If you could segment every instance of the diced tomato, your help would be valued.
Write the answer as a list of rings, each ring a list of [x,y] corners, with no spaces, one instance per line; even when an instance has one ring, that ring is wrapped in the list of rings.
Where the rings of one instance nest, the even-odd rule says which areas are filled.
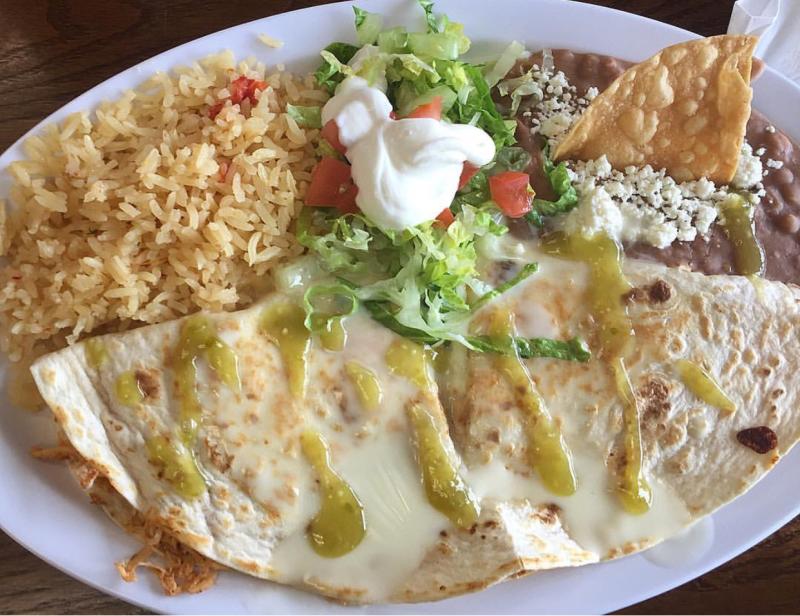
[[[515,218],[521,217],[531,209],[533,194],[529,184],[530,179],[528,174],[521,172],[508,171],[489,177],[489,185],[491,197],[502,211],[510,217]]]
[[[257,100],[256,94],[267,89],[267,82],[260,80],[254,80],[252,86],[250,97],[251,101],[254,105]]]
[[[249,78],[245,76],[240,76],[232,81],[229,89],[231,93],[230,99],[233,104],[238,104],[247,99],[254,105],[257,101],[257,92],[265,90],[267,86],[266,82]]]
[[[453,222],[455,218],[453,213],[449,208],[445,208],[436,218],[434,224],[446,228]]]
[[[356,199],[358,192],[358,188],[351,180],[351,182],[344,191],[345,192],[340,193],[335,203],[336,208],[343,213],[356,213],[360,211],[356,204]]]
[[[230,99],[233,104],[240,104],[247,96],[252,80],[244,76],[240,76],[232,81],[228,90],[231,92]]]
[[[224,100],[216,103],[209,107],[208,114],[209,118],[213,119],[217,116],[224,106],[225,102]]]
[[[357,188],[352,180],[351,169],[347,163],[331,157],[324,157],[317,165],[312,172],[311,181],[306,193],[305,204],[311,206],[335,207],[345,212],[353,212],[357,211],[355,200],[357,193]]]
[[[389,115],[390,119],[395,120],[398,118],[397,114],[395,111],[391,111]]]
[[[428,103],[419,106],[410,113],[406,118],[429,118],[437,120],[441,120],[442,106],[442,99],[440,96],[436,96]]]
[[[245,76],[240,76],[232,81],[229,88],[230,94],[229,98],[233,104],[238,104],[246,99],[250,101],[251,105],[255,105],[258,100],[258,93],[266,89],[268,84],[264,81],[251,79]],[[216,117],[224,106],[225,100],[216,103],[209,107],[208,115],[212,120]]]
[[[473,165],[467,162],[464,162],[462,172],[460,177],[459,182],[458,188],[460,189],[467,185],[472,178],[478,171],[479,167]]]
[[[346,153],[346,149],[339,139],[339,130],[337,125],[334,120],[329,120],[324,126],[320,132],[320,136],[325,139],[335,150],[343,155]]]

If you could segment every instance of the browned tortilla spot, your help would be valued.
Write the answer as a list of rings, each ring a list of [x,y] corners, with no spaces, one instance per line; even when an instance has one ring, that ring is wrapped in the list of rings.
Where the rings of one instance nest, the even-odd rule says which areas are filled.
[[[760,454],[764,454],[776,448],[778,444],[777,436],[773,430],[766,426],[758,426],[739,431],[736,436],[738,441],[745,446]]]

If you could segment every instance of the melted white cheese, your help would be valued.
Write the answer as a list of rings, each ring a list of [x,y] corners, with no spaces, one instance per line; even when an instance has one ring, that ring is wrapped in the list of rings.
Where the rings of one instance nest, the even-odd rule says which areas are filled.
[[[562,427],[565,438],[571,449],[578,490],[573,495],[566,497],[557,496],[545,488],[537,475],[525,476],[507,468],[501,460],[496,459],[488,464],[471,468],[467,476],[467,481],[479,497],[506,500],[524,498],[536,505],[557,504],[561,509],[560,516],[567,532],[582,548],[596,553],[601,559],[623,555],[616,551],[627,543],[653,544],[680,531],[689,523],[690,517],[683,503],[667,485],[650,480],[654,500],[651,509],[643,515],[631,515],[623,509],[612,485],[613,477],[603,462],[603,453],[575,437],[577,425],[566,420]],[[554,414],[565,420],[570,414]]]
[[[225,410],[224,438],[228,452],[234,454],[230,474],[258,500],[279,513],[283,521],[280,534],[274,538],[269,563],[275,579],[284,583],[353,589],[359,600],[379,601],[389,596],[418,566],[442,530],[450,527],[448,519],[429,504],[423,488],[406,419],[406,405],[419,391],[404,378],[391,374],[383,357],[396,335],[361,313],[347,318],[348,341],[342,352],[327,352],[314,345],[309,360],[306,402],[300,404],[290,396],[284,379],[272,379],[260,394],[260,401],[216,405]],[[310,545],[305,529],[320,507],[313,469],[299,449],[299,433],[308,428],[319,431],[329,445],[332,467],[349,485],[362,503],[366,522],[366,536],[353,551],[336,559],[317,555]],[[354,388],[341,369],[345,363],[355,359],[375,373],[383,391],[383,403],[377,411],[363,410]],[[249,320],[236,332],[221,332],[223,338],[234,345],[236,339],[259,338],[252,328],[258,320]],[[278,367],[283,363],[274,347],[261,343],[271,363]],[[240,369],[248,370],[247,362],[240,358]],[[221,390],[214,395],[234,396]],[[255,382],[246,376],[244,382]]]
[[[385,361],[386,350],[396,336],[361,313],[347,319],[348,343],[338,354],[315,349],[310,359],[308,397],[301,414],[285,406],[294,404],[282,379],[272,379],[257,402],[217,405],[225,410],[224,440],[233,456],[231,475],[259,501],[277,510],[283,521],[278,535],[263,537],[272,552],[269,561],[275,579],[287,583],[352,589],[360,600],[378,601],[389,597],[414,571],[437,540],[440,531],[451,528],[449,521],[428,503],[420,478],[405,417],[405,404],[417,393],[414,385],[390,372]],[[548,491],[534,472],[520,472],[520,466],[499,453],[489,462],[462,470],[465,480],[478,498],[505,501],[525,498],[535,505],[558,504],[565,529],[582,548],[595,552],[600,559],[623,555],[623,546],[644,546],[679,533],[691,520],[682,500],[665,484],[648,476],[653,493],[652,508],[645,515],[631,515],[623,509],[614,490],[614,476],[605,463],[608,432],[600,425],[588,432],[586,410],[573,404],[574,392],[554,384],[541,391],[571,450],[577,482],[576,494],[561,498]],[[367,528],[365,539],[351,552],[339,558],[324,558],[310,548],[305,529],[320,507],[313,472],[297,446],[299,432],[309,427],[319,431],[329,444],[333,469],[351,486],[363,505]],[[515,308],[520,335],[564,338],[574,335],[576,323],[585,317],[585,310],[557,307],[556,290],[569,289],[578,306],[588,280],[586,268],[580,264],[544,256],[525,243],[513,251],[522,259],[539,262],[539,272],[498,300]],[[384,392],[382,408],[372,413],[362,410],[353,386],[342,376],[341,365],[354,359],[374,371]],[[220,335],[232,344],[247,338],[260,339],[249,320],[235,332],[221,330]],[[260,352],[268,355],[267,365],[282,365],[276,349],[259,341]],[[457,382],[467,373],[463,355],[455,354],[452,368]],[[234,395],[222,389],[205,394],[223,397]],[[241,358],[240,369],[248,370],[247,361]],[[653,559],[669,559],[653,551]],[[291,415],[299,416],[294,423],[285,421]],[[245,375],[243,382],[260,382]],[[283,419],[275,416],[284,408]]]
[[[546,489],[536,473],[521,472],[517,461],[509,460],[501,448],[488,464],[470,467],[466,479],[479,497],[506,500],[525,498],[535,505],[558,504],[561,508],[561,518],[570,536],[585,549],[595,552],[602,559],[621,555],[619,550],[627,544],[654,544],[681,531],[692,519],[683,502],[669,486],[648,476],[653,493],[651,510],[642,515],[631,515],[624,510],[616,493],[613,473],[605,464],[609,434],[599,423],[590,430],[584,397],[579,386],[603,388],[603,383],[585,383],[574,380],[566,386],[542,375],[548,384],[540,390],[552,416],[559,422],[566,443],[572,454],[577,484],[577,491],[569,497],[558,497]],[[539,264],[538,272],[496,301],[512,310],[522,335],[544,335],[561,339],[575,336],[585,314],[580,304],[588,282],[587,267],[580,263],[550,257],[537,252],[530,244],[525,244],[525,256]],[[575,299],[575,305],[565,305],[559,300],[565,287]],[[521,432],[516,437],[510,428],[504,438],[511,442],[524,437]],[[536,363],[531,363],[531,373],[537,374]],[[561,314],[554,313],[554,307],[560,305]]]
[[[487,165],[494,158],[495,144],[485,131],[469,125],[452,124],[427,118],[391,120],[392,106],[385,94],[359,77],[349,77],[340,84],[335,94],[322,109],[323,124],[333,119],[339,130],[339,139],[347,149],[346,155],[352,166],[353,179],[358,188],[357,205],[375,224],[388,229],[404,229],[433,219],[450,205],[457,189],[464,162],[477,166]]]

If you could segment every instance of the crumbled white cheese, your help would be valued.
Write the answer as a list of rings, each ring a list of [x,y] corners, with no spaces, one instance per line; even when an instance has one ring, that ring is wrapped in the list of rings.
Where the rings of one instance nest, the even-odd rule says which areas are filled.
[[[597,88],[590,88],[584,97],[578,97],[577,90],[574,86],[570,85],[563,72],[553,72],[534,64],[530,70],[530,75],[536,87],[531,108],[532,116],[531,125],[531,134],[540,134],[544,136],[551,148],[555,148],[572,125],[588,106],[590,100],[597,95]]]
[[[783,161],[776,160],[769,158],[771,159],[767,159],[766,164],[767,168],[777,169],[781,169],[784,165]]]
[[[581,191],[579,205],[568,214],[564,222],[565,230],[568,234],[580,234],[591,237],[601,232],[605,232],[611,237],[619,237],[625,224],[622,213],[606,190],[602,187],[587,185],[585,189]]]
[[[624,242],[644,242],[659,247],[666,247],[675,240],[692,241],[699,235],[706,236],[717,217],[716,203],[728,195],[726,190],[718,190],[714,183],[704,178],[694,182],[678,183],[663,170],[655,170],[649,165],[639,168],[631,166],[622,171],[614,170],[604,156],[593,161],[570,163],[570,177],[580,196],[579,204],[574,213],[568,214],[567,230],[576,231],[581,222],[591,222],[581,233],[591,236],[600,225],[596,222],[597,212],[607,212],[606,203],[600,209],[592,200],[610,198],[624,221],[618,232],[611,235]],[[617,228],[614,223],[602,227],[609,232]]]
[[[761,183],[763,175],[763,167],[760,156],[761,148],[754,154],[752,148],[749,143],[745,142],[740,156],[739,163],[732,182],[733,187],[747,190],[756,186]]]
[[[546,137],[556,139],[567,131],[572,124],[573,120],[572,116],[565,113],[561,112],[543,119],[539,127],[539,132]]]
[[[767,125],[765,130],[766,130],[767,133],[771,133],[771,134],[776,132],[776,128],[772,125]]]
[[[614,170],[605,156],[595,160],[569,163],[569,176],[580,197],[578,207],[566,217],[566,230],[593,236],[601,228],[622,242],[643,242],[663,249],[675,240],[692,241],[698,236],[706,237],[718,217],[718,205],[730,194],[727,186],[718,186],[706,178],[688,182],[678,183],[663,170],[655,170],[649,165],[642,167],[629,166],[624,171]],[[744,191],[750,203],[756,203],[764,193],[761,174],[762,166],[760,158],[754,154],[750,145],[745,142],[732,186],[739,191]],[[618,216],[609,213],[608,198],[615,204],[622,219],[622,226],[617,224]]]
[[[692,241],[699,236],[707,238],[712,226],[719,218],[719,205],[729,194],[729,186],[717,186],[708,179],[679,183],[667,175],[665,170],[655,170],[651,166],[637,167],[631,166],[622,171],[612,169],[608,159],[604,156],[592,161],[568,162],[568,174],[579,195],[579,204],[560,223],[568,233],[579,233],[590,236],[602,231],[625,243],[643,242],[661,248],[668,247],[673,241]],[[543,136],[553,151],[599,92],[594,86],[580,98],[563,73],[532,65],[531,76],[540,91],[533,95],[533,102],[530,106],[531,134]],[[744,196],[750,204],[756,204],[765,193],[762,178],[766,173],[760,157],[766,152],[763,147],[754,153],[752,147],[745,142],[731,187]],[[779,161],[767,161],[767,168],[778,168]]]

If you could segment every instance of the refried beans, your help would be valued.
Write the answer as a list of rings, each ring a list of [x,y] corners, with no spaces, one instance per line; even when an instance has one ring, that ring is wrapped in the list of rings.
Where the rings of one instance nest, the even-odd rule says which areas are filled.
[[[778,129],[771,132],[771,123],[762,115],[753,109],[747,128],[747,138],[754,151],[765,148],[762,159],[783,162],[782,168],[765,168],[770,172],[763,179],[766,196],[762,198],[755,211],[755,230],[765,254],[765,277],[769,279],[800,284],[800,148]],[[625,252],[629,257],[652,259],[673,267],[684,266],[708,274],[734,274],[733,247],[720,224],[715,224],[707,238],[699,237],[690,242],[677,241],[663,250],[640,242],[625,246]],[[553,50],[554,70],[563,72],[570,84],[576,87],[579,96],[583,96],[591,86],[603,91],[632,63],[608,56],[589,53],[578,53],[567,50]],[[538,196],[547,199],[555,197],[543,172],[539,138],[530,135],[531,117],[522,115],[526,108],[524,102],[517,116],[518,128],[516,136],[520,145],[532,155],[532,162],[528,170],[531,176],[531,183]],[[534,63],[541,65],[542,57],[539,53],[517,63],[510,73],[510,77],[521,75]],[[760,72],[762,64],[754,60],[753,78]],[[513,225],[514,232],[521,232],[521,225]]]

